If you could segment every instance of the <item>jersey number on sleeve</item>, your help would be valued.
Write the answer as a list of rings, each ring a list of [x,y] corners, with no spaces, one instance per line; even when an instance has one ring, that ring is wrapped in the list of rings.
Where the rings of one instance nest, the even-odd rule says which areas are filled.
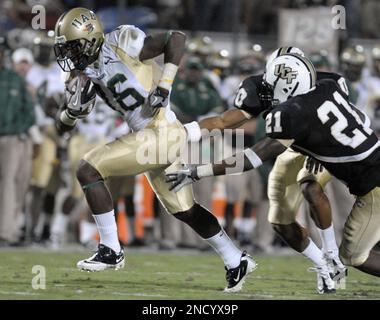
[[[242,87],[238,90],[238,91],[236,95],[234,103],[236,108],[241,108],[245,99],[247,96],[248,95],[246,90]]]
[[[335,101],[325,101],[317,110],[319,118],[322,124],[326,124],[331,118],[331,114],[337,118],[336,122],[330,126],[331,134],[337,141],[343,145],[348,146],[355,148],[362,144],[372,132],[372,130],[367,126],[365,126],[359,116],[347,101],[347,100],[343,98],[339,92],[335,91],[333,95]],[[351,131],[352,138],[343,132],[348,126],[348,120],[341,110],[345,110],[351,115],[352,115],[356,122],[359,126]],[[360,125],[363,128],[359,128]]]

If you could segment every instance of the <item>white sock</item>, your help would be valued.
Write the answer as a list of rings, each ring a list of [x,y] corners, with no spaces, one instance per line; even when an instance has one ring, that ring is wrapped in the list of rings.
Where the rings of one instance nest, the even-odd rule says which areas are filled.
[[[309,244],[306,248],[302,253],[303,255],[313,261],[315,265],[320,266],[326,264],[325,260],[323,259],[323,255],[322,251],[318,248],[312,240],[313,239],[309,238]]]
[[[331,223],[331,226],[323,230],[318,228],[317,228],[319,233],[322,240],[322,246],[323,252],[326,252],[331,251],[335,253],[337,253],[339,250],[337,246],[333,225]]]
[[[213,247],[218,254],[223,260],[226,267],[229,269],[237,267],[240,263],[241,256],[243,252],[237,248],[232,241],[224,231],[223,229],[215,235],[210,238],[204,240]]]
[[[58,212],[54,217],[52,223],[51,229],[51,233],[55,235],[62,235],[66,232],[67,226],[69,222],[69,215],[66,215],[61,212]]]
[[[114,209],[112,211],[102,214],[93,215],[95,221],[97,225],[100,236],[100,243],[105,245],[111,248],[117,253],[119,253],[121,249],[120,244],[118,239],[117,228],[114,212]]]

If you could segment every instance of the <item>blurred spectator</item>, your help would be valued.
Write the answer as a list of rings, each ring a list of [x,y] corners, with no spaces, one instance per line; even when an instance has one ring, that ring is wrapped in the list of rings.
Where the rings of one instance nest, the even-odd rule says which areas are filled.
[[[223,105],[220,97],[216,91],[211,89],[204,78],[204,67],[199,58],[195,57],[191,57],[187,62],[185,68],[184,79],[179,79],[177,78],[173,86],[171,97],[171,101],[173,109],[182,123],[186,123],[195,120],[200,116],[205,115],[211,112],[221,112],[223,109]]]
[[[207,61],[212,53],[214,52],[214,46],[213,42],[211,38],[207,36],[204,36],[200,37],[196,37],[192,39],[191,40],[187,45],[187,50],[190,55],[198,57],[203,65],[203,66],[207,66]]]
[[[229,52],[224,49],[219,51],[218,51],[209,56],[207,60],[207,64],[208,70],[206,74],[215,89],[222,98],[223,96],[223,82],[230,73],[231,66],[231,62]]]
[[[328,53],[325,51],[321,51],[317,52],[314,52],[309,55],[309,57],[311,61],[317,70],[321,71],[325,71],[327,72],[331,70],[331,65],[329,60]]]
[[[376,131],[378,136],[380,136],[380,46],[378,45],[373,48],[371,52],[372,64],[372,72],[366,80],[366,84],[368,91],[368,99],[366,102],[367,112],[371,119],[371,127]]]
[[[24,80],[12,70],[6,69],[3,65],[3,61],[4,47],[0,47],[0,126],[0,241],[12,243],[19,241],[19,219],[29,182],[31,170],[32,152],[32,144],[29,134],[29,130],[35,123],[35,117],[34,108],[31,97],[28,91]]]
[[[340,70],[347,81],[348,89],[350,96],[350,100],[360,108],[364,108],[365,104],[365,86],[362,82],[363,70],[365,66],[366,60],[363,47],[359,46],[352,46],[344,49],[340,56]]]

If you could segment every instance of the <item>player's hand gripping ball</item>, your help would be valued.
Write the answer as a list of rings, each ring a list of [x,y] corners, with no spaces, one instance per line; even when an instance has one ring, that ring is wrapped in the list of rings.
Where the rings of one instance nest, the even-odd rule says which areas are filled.
[[[96,93],[95,88],[90,78],[83,74],[79,74],[81,75],[76,76],[67,82],[66,86],[66,90],[65,92],[67,105],[67,109],[70,115],[77,118],[84,118],[91,112],[93,108],[95,103]]]

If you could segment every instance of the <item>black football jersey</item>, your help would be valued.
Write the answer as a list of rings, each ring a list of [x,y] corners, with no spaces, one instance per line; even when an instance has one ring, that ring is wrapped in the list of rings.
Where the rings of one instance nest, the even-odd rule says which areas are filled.
[[[259,94],[266,90],[263,85],[263,74],[259,74],[257,75],[253,75],[248,77],[242,81],[237,91],[234,102],[234,107],[243,110],[248,113],[255,118],[261,113],[267,109],[267,107],[263,106],[259,98]],[[330,79],[336,81],[344,92],[348,95],[348,89],[344,78],[340,75],[336,73],[328,72],[317,72],[317,80]]]
[[[370,127],[370,122],[368,117],[349,102],[347,94],[336,81],[328,80],[319,80],[314,90],[306,94],[294,97],[274,108],[266,117],[266,130],[267,136],[277,139],[290,139],[294,140],[292,147],[295,150],[319,160],[330,173],[347,184],[352,194],[360,196],[365,194],[375,187],[380,185],[380,142]]]

